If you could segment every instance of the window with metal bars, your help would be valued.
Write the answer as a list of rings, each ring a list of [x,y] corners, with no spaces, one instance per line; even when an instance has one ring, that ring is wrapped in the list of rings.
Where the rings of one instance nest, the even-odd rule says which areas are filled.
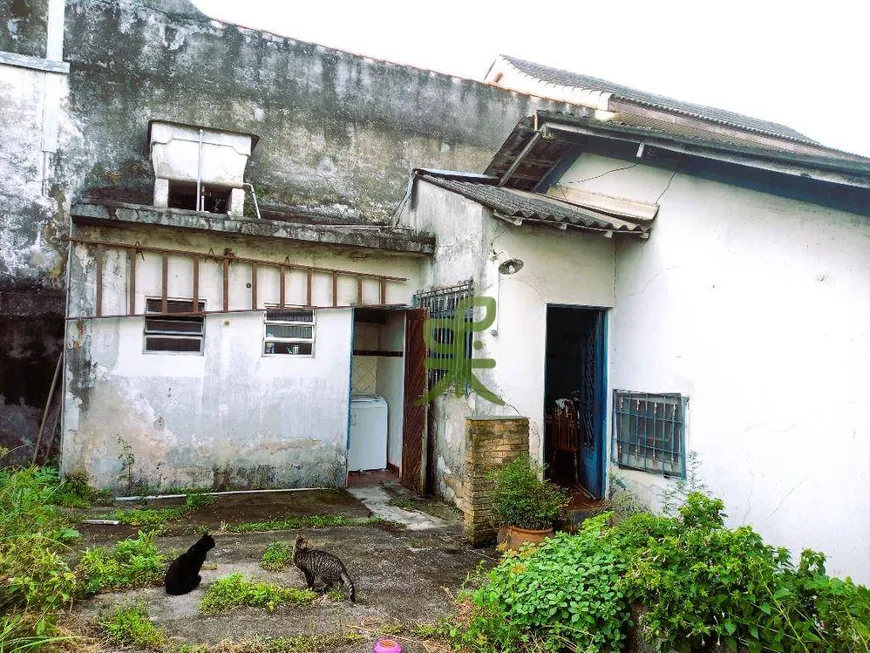
[[[414,307],[429,309],[429,319],[440,318],[454,319],[457,305],[464,299],[473,296],[473,283],[469,281],[458,285],[436,289],[414,294]],[[449,353],[443,353],[427,350],[427,359],[438,359],[444,369],[429,368],[428,373],[428,390],[432,389],[446,376],[459,376],[463,379],[469,379],[471,374],[471,365],[473,334],[470,330],[465,333],[464,357],[457,357]],[[449,345],[455,342],[455,332],[450,329],[438,329],[434,331],[437,343]],[[473,309],[469,307],[464,318],[468,322],[473,321]],[[470,386],[465,382],[465,393],[470,392]],[[457,370],[458,366],[462,366],[463,370]]]
[[[202,353],[204,336],[204,318],[190,315],[182,316],[177,314],[193,312],[193,299],[182,300],[176,299],[167,300],[165,313],[163,309],[162,298],[146,298],[144,338],[144,351],[151,353]],[[205,310],[205,301],[198,301],[198,309],[201,312]]]
[[[614,390],[614,436],[613,459],[621,467],[640,470],[672,477],[686,478],[685,442],[685,420],[688,398],[677,394],[653,394]]]
[[[314,352],[315,313],[314,309],[266,307],[264,323],[264,355],[285,355],[312,356]]]

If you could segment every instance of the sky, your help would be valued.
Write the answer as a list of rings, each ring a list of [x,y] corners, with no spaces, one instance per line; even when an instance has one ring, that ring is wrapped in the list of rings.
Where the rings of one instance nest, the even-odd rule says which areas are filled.
[[[830,0],[802,3],[765,0],[731,0],[726,3],[676,0],[642,1],[553,0],[541,3],[481,2],[450,0],[414,3],[382,0],[323,0],[300,2],[285,0],[192,0],[200,10],[215,19],[381,59],[477,80],[482,80],[497,54],[505,54],[683,100],[712,106],[784,124],[829,146],[870,157],[870,84],[867,28],[870,23],[870,3],[863,0]]]

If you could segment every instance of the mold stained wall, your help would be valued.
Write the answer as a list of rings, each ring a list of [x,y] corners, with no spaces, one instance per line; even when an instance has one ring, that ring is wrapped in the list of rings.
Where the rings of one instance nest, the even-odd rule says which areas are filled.
[[[530,423],[529,452],[541,460],[543,453],[544,389],[547,303],[610,308],[613,304],[614,241],[600,234],[525,225],[517,227],[493,217],[488,209],[458,195],[420,180],[410,207],[401,218],[406,224],[436,234],[436,252],[427,274],[425,287],[442,287],[473,278],[476,294],[496,298],[497,324],[474,337],[484,344],[473,356],[494,359],[497,365],[492,370],[474,370],[481,383],[507,403],[500,407],[473,393],[468,396],[449,394],[436,398],[430,408],[430,438],[434,429],[436,470],[439,492],[462,507],[466,499],[465,476],[465,421],[467,417],[512,416],[528,417]],[[510,256],[524,260],[524,267],[514,275],[498,278],[497,265]],[[491,259],[492,252],[502,253],[497,262]]]
[[[211,20],[185,0],[68,0],[64,3],[63,58],[72,69],[50,93],[45,90],[48,73],[0,64],[0,218],[0,300],[22,306],[22,315],[0,317],[0,350],[12,353],[0,359],[0,378],[13,379],[0,390],[0,443],[22,447],[24,459],[29,455],[61,345],[68,214],[71,201],[85,199],[153,203],[153,175],[146,145],[147,122],[153,118],[257,134],[260,138],[244,177],[254,184],[264,215],[272,211],[372,222],[387,222],[404,194],[408,170],[417,166],[481,171],[519,118],[543,108],[566,109],[566,104],[538,99],[472,81],[382,62]],[[48,0],[0,0],[0,39],[0,50],[37,57],[46,54]],[[43,174],[42,141],[44,127],[56,121],[57,146]],[[253,202],[246,201],[246,215],[253,217]],[[18,384],[39,388],[21,394]]]
[[[610,387],[643,392],[679,392],[689,397],[687,448],[699,452],[701,479],[725,502],[729,525],[749,524],[773,544],[789,547],[795,555],[808,546],[829,555],[828,572],[852,576],[856,582],[870,582],[870,513],[865,509],[870,495],[870,375],[870,218],[679,173],[667,185],[674,171],[640,165],[578,183],[626,165],[625,161],[584,153],[562,179],[578,188],[649,202],[661,200],[649,241],[617,241],[616,306],[611,323]],[[666,480],[652,473],[618,470],[633,489],[655,506]]]
[[[205,318],[204,354],[143,353],[144,317],[70,321],[68,329],[62,472],[85,472],[94,485],[130,493],[141,487],[271,488],[343,486],[345,481],[352,326],[352,308],[317,310],[314,357],[263,356],[263,312],[210,315]],[[322,266],[408,277],[409,282],[388,284],[387,302],[409,303],[418,278],[419,260],[380,254],[348,261],[347,253],[285,244],[243,244],[234,242],[234,252],[239,256]],[[95,262],[92,252],[79,245],[73,250],[70,315],[92,313],[95,294]],[[104,311],[108,314],[126,311],[128,260],[108,249],[105,262]],[[227,244],[202,235],[143,232],[122,232],[126,241],[207,251]],[[140,311],[147,296],[160,296],[160,256],[147,254],[137,262],[137,305]],[[230,310],[250,307],[250,266],[240,263],[230,266]],[[222,305],[222,275],[217,265],[201,262],[200,293],[207,310]],[[172,257],[169,262],[169,297],[192,297],[191,262]],[[258,271],[258,304],[278,301],[278,273],[262,267]],[[314,274],[313,302],[331,306],[331,276]],[[304,273],[288,277],[288,302],[305,303]],[[339,282],[339,302],[345,304],[356,299],[356,281]],[[116,230],[91,230],[89,237],[106,239],[119,237]],[[377,285],[366,285],[366,301],[377,301]]]
[[[67,78],[65,74],[0,63],[0,260],[0,445],[11,452],[1,460],[3,464],[22,464],[31,460],[35,438],[52,381],[62,340],[64,262],[62,237],[66,234],[65,209],[69,207],[64,195],[53,183],[51,174],[54,148],[61,119],[59,108],[66,94]],[[38,3],[0,3],[0,15],[11,16],[0,24],[0,50],[41,58],[45,53],[45,7]],[[55,401],[46,421],[48,431],[55,422],[59,405]]]

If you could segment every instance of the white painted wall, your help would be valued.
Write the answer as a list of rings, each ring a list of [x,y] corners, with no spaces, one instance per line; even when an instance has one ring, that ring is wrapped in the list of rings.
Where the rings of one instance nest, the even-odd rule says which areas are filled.
[[[384,397],[388,404],[389,413],[388,420],[388,463],[401,468],[402,458],[402,442],[404,419],[404,398],[406,357],[377,357],[377,394]],[[392,311],[388,313],[387,322],[381,329],[380,348],[389,351],[405,351],[405,311]]]
[[[143,353],[143,317],[71,321],[67,332],[62,466],[65,473],[85,471],[95,485],[126,491],[131,483],[163,486],[303,487],[344,484],[351,365],[352,309],[317,309],[314,357],[263,356],[263,311],[211,315],[206,318],[204,354]],[[411,283],[388,286],[388,301],[407,304],[418,281],[418,261],[392,255],[350,260],[340,252],[291,244],[279,247],[179,234],[170,244],[219,251],[231,243],[238,256],[293,262],[410,277]],[[93,313],[95,259],[79,245],[73,251],[70,296],[70,314]],[[123,311],[126,304],[127,258],[108,253],[104,273],[104,312]],[[137,262],[137,304],[143,307],[145,296],[160,296],[159,257],[147,254]],[[249,266],[231,266],[230,310],[250,307]],[[199,290],[208,311],[221,305],[221,276],[202,264]],[[180,298],[191,297],[190,265],[170,260],[169,296]],[[261,268],[258,287],[259,302],[277,301],[277,279]],[[158,247],[171,245],[151,231],[121,232],[127,240]],[[331,282],[318,285],[315,277],[315,302],[331,304]],[[290,301],[302,302],[304,285],[289,283]],[[120,232],[91,230],[88,236],[102,239],[117,238]],[[134,459],[130,476],[121,462],[127,445]],[[345,304],[355,292],[352,283],[340,290]]]
[[[688,447],[700,453],[702,478],[725,503],[730,525],[749,524],[773,544],[787,546],[795,553],[808,546],[829,555],[829,573],[851,574],[857,582],[870,582],[870,374],[870,220],[864,217],[679,174],[667,185],[672,173],[640,165],[581,183],[576,183],[626,165],[624,161],[584,154],[562,179],[578,188],[652,202],[661,196],[661,208],[648,242],[619,241],[616,254],[616,307],[611,319],[610,384],[613,388],[654,392],[680,392],[689,396]],[[619,471],[637,492],[655,505],[664,480],[650,473]]]
[[[426,287],[437,287],[454,284],[470,278],[475,279],[475,294],[497,297],[497,336],[488,331],[479,335],[484,346],[474,356],[496,359],[494,370],[479,370],[474,373],[485,386],[508,402],[505,406],[495,405],[476,395],[456,397],[453,393],[434,400],[432,408],[434,420],[430,420],[430,437],[436,437],[436,464],[440,495],[463,506],[465,419],[471,416],[503,415],[528,417],[530,421],[530,450],[533,455],[543,456],[544,384],[547,304],[605,307],[613,307],[614,277],[614,243],[601,235],[526,225],[517,227],[493,217],[490,211],[476,203],[425,182],[419,182],[413,206],[402,218],[405,224],[422,228],[436,235],[436,253],[426,277]],[[497,265],[508,257],[522,258],[525,266],[515,275],[501,277],[497,284]],[[497,261],[490,260],[491,252],[502,253]]]

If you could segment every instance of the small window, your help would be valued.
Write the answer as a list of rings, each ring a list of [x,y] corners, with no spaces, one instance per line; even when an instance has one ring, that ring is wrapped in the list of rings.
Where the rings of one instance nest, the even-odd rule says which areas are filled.
[[[614,390],[614,461],[621,467],[640,470],[664,475],[685,478],[685,418],[688,398],[677,394],[653,394]]]
[[[162,299],[147,298],[146,303],[144,338],[144,347],[146,352],[191,353],[203,353],[204,320],[203,316],[187,315],[179,315],[186,313],[193,313],[193,300],[167,300],[167,311],[162,312]],[[202,313],[205,309],[205,301],[198,301],[198,311]]]
[[[264,325],[264,355],[302,355],[309,356],[313,355],[315,322],[315,313],[314,309],[284,308],[271,307],[266,309]]]
[[[202,210],[211,213],[224,214],[228,213],[232,188],[207,184],[202,184],[200,188],[202,197]],[[196,183],[192,182],[185,182],[169,181],[168,207],[192,210],[197,210]]]

